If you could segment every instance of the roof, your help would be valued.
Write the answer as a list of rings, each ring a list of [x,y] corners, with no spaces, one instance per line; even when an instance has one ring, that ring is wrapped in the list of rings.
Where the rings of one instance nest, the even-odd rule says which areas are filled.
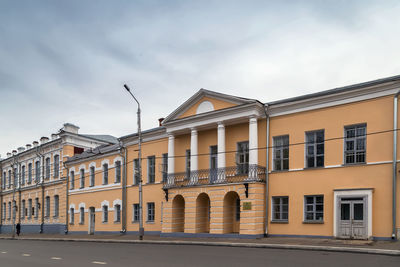
[[[378,85],[384,83],[399,81],[400,81],[400,75],[395,75],[397,76],[393,76],[374,80],[360,83],[346,86],[342,87],[339,87],[314,93],[302,95],[300,96],[269,102],[265,104],[270,105],[280,104],[298,101],[316,97],[330,95],[338,93],[350,91],[358,89],[365,87]]]
[[[111,145],[102,145],[92,149],[87,150],[80,154],[78,154],[68,158],[67,162],[73,161],[81,159],[84,159],[99,155],[105,154],[111,152],[116,151],[120,148],[119,144],[113,144]]]
[[[99,140],[100,141],[107,142],[113,144],[119,143],[118,142],[118,138],[115,137],[110,135],[102,135],[84,134],[79,134],[79,135],[93,139]]]
[[[165,128],[164,126],[160,126],[158,127],[153,128],[146,130],[140,132],[143,134],[154,132]],[[119,139],[123,139],[136,136],[138,135],[137,131],[136,133],[131,134],[120,137]]]

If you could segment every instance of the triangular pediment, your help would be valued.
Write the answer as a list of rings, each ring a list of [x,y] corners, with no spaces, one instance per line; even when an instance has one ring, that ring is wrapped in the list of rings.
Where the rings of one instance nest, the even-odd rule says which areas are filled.
[[[200,90],[186,101],[169,115],[164,119],[163,124],[176,120],[194,116],[196,115],[228,108],[249,103],[253,103],[257,100],[251,99],[243,98],[216,92],[204,89],[200,89]]]

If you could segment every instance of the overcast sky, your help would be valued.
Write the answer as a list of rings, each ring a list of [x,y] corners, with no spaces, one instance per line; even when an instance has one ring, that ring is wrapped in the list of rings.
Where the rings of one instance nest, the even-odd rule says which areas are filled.
[[[132,1],[88,1],[42,1],[0,0],[0,153],[4,158],[7,152],[55,132],[67,121],[81,126],[80,133],[110,134],[119,137],[136,131],[136,106],[122,86],[127,82],[142,104],[143,130],[157,126],[159,117],[165,117],[201,88],[252,98],[267,102],[389,76],[400,74],[400,1],[394,1],[248,1]]]

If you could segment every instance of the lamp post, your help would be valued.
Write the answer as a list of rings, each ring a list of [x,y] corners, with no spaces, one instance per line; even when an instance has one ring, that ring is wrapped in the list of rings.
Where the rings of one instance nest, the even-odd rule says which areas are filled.
[[[141,114],[140,103],[132,93],[129,88],[128,85],[124,84],[124,87],[127,91],[133,98],[136,102],[138,106],[137,113],[138,134],[138,158],[139,164],[138,168],[139,184],[139,240],[143,240],[144,231],[143,224],[143,205],[142,184],[142,180],[141,165],[142,167],[141,160],[141,144],[142,140],[141,135]]]

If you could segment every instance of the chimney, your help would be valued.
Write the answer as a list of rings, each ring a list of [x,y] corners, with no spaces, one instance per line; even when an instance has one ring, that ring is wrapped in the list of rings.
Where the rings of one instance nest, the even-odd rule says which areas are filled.
[[[165,118],[160,118],[158,119],[159,123],[159,126],[162,126],[162,123]]]
[[[26,148],[27,150],[31,149],[32,145],[30,144],[26,144]]]
[[[13,150],[12,153],[12,155],[16,155],[17,154],[17,150]]]
[[[33,141],[33,146],[36,147],[40,144],[39,143],[38,141]]]
[[[48,142],[49,140],[49,138],[47,137],[41,137],[40,140],[41,145],[42,145]]]
[[[16,150],[18,150],[18,153],[20,153],[26,150],[25,149],[24,147],[20,147]]]
[[[53,140],[57,139],[58,135],[56,134],[51,134],[51,140]]]
[[[62,129],[63,131],[71,133],[78,134],[78,132],[80,128],[77,126],[70,123],[65,123],[63,128]]]
[[[7,158],[11,157],[12,154],[9,152],[5,155],[7,155]]]

